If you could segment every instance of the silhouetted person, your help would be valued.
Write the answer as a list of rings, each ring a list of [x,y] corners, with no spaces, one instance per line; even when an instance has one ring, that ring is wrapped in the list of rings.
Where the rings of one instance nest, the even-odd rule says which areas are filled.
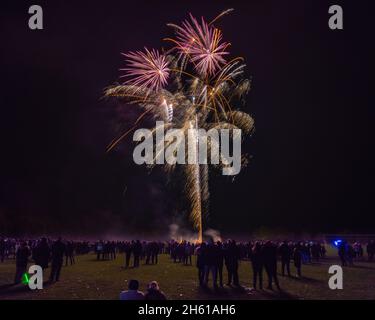
[[[352,245],[348,244],[347,247],[347,257],[348,265],[350,266],[354,266],[354,265],[353,261],[355,257],[355,253],[354,249]]]
[[[167,300],[167,299],[165,295],[160,289],[158,283],[155,281],[153,281],[149,283],[148,287],[147,292],[144,297],[145,300]]]
[[[264,266],[267,274],[268,280],[268,285],[267,289],[272,290],[272,282],[276,283],[276,287],[280,290],[280,288],[277,276],[277,248],[271,241],[267,241],[264,246],[263,248]]]
[[[220,287],[223,287],[223,275],[224,257],[224,251],[222,243],[219,240],[217,243],[217,249],[218,247],[217,254],[217,264],[219,279],[219,283]]]
[[[43,237],[41,240],[34,249],[33,252],[33,258],[36,264],[40,266],[44,269],[48,268],[48,265],[50,257],[50,249],[46,238]]]
[[[297,277],[301,278],[302,276],[301,272],[302,262],[302,250],[300,244],[297,244],[294,249],[293,254],[294,265],[295,265],[297,272]]]
[[[134,268],[139,267],[140,260],[140,256],[142,253],[142,245],[140,241],[138,240],[135,242],[134,242],[132,250],[133,251],[134,261],[134,265],[133,263]]]
[[[61,237],[53,243],[51,250],[51,259],[52,257],[51,266],[51,272],[49,280],[52,281],[59,281],[60,274],[64,256],[66,248],[65,244],[61,241]]]
[[[157,242],[152,242],[151,249],[151,263],[153,264],[157,264],[158,262],[159,246]]]
[[[363,256],[363,251],[362,244],[359,242],[355,242],[353,246],[355,251],[355,258],[362,258]]]
[[[312,263],[311,249],[311,245],[310,243],[306,243],[305,246],[307,261],[308,263]]]
[[[206,244],[203,242],[196,250],[197,259],[196,261],[196,265],[198,269],[198,277],[200,286],[203,286],[204,284],[205,267],[206,261],[205,263],[206,255]]]
[[[374,257],[375,251],[375,242],[372,240],[370,240],[366,247],[366,249],[368,257],[368,261],[371,262],[372,262]]]
[[[317,243],[313,243],[311,247],[311,254],[313,259],[318,262],[320,257],[320,245]]]
[[[191,245],[189,241],[185,246],[184,250],[185,250],[184,258],[185,262],[184,260],[185,265],[192,264],[192,260],[193,248],[192,243]]]
[[[347,250],[346,249],[346,244],[343,240],[338,246],[338,254],[341,261],[341,265],[344,266],[348,265],[347,264],[346,257]]]
[[[28,259],[30,255],[30,251],[26,243],[26,242],[23,241],[18,249],[17,248],[16,255],[16,270],[14,282],[16,284],[20,283],[23,275],[26,271],[27,269]]]
[[[110,252],[110,249],[111,245],[109,241],[106,241],[104,244],[103,256],[103,260],[109,260],[110,256],[109,257]]]
[[[320,247],[320,252],[321,258],[325,258],[326,254],[326,249],[324,244],[321,244]]]
[[[264,261],[263,263],[262,247],[260,243],[258,242],[257,241],[251,251],[251,263],[253,271],[253,288],[256,289],[257,287],[257,279],[259,279],[259,289],[262,290],[263,288],[263,267]]]
[[[132,248],[131,244],[128,242],[124,244],[126,245],[124,247],[125,255],[125,267],[128,268],[130,263]]]
[[[120,300],[144,300],[144,296],[143,292],[139,291],[138,290],[139,286],[139,282],[136,280],[130,280],[128,286],[128,290],[126,291],[122,291],[120,294]]]
[[[112,260],[116,260],[116,244],[113,240],[109,245],[109,249],[110,259]]]
[[[102,260],[103,258],[104,245],[102,241],[100,241],[96,243],[96,248],[95,248],[97,255],[97,260],[100,260],[102,256]]]
[[[238,262],[240,255],[239,250],[234,240],[228,240],[228,245],[225,251],[225,264],[227,269],[228,275],[228,285],[232,285],[232,281],[235,286],[239,286],[238,267]]]
[[[146,259],[145,263],[146,265],[150,264],[152,249],[152,242],[150,242],[145,245],[145,253]]]
[[[75,263],[74,254],[74,245],[72,241],[68,241],[66,245],[66,253],[65,251],[66,260],[65,264],[67,267],[69,260],[70,264],[71,265]]]
[[[5,253],[6,245],[4,239],[0,239],[0,262],[4,262],[5,257]]]
[[[291,249],[286,241],[285,241],[280,245],[279,250],[281,258],[281,262],[282,276],[285,276],[285,268],[286,268],[288,276],[290,277],[291,276],[290,271],[290,261],[292,252]]]
[[[204,283],[207,287],[208,283],[209,276],[210,272],[212,275],[213,283],[213,287],[217,289],[217,279],[218,259],[218,249],[216,245],[211,241],[206,248],[205,268]]]

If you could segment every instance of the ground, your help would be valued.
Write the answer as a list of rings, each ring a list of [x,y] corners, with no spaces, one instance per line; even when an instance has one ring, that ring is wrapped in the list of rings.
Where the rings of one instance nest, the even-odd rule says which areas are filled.
[[[251,286],[252,273],[249,261],[241,261],[239,271],[240,281],[243,288],[233,288],[225,286],[217,292],[211,289],[205,290],[199,289],[197,285],[197,270],[195,266],[184,266],[170,260],[168,255],[162,254],[159,259],[159,265],[142,265],[137,269],[123,269],[124,255],[119,255],[115,261],[96,261],[96,256],[92,254],[76,257],[76,265],[63,267],[60,281],[52,284],[45,282],[43,290],[32,291],[26,286],[21,284],[16,286],[11,285],[15,269],[14,260],[8,260],[0,264],[0,300],[5,299],[118,299],[119,292],[126,288],[128,279],[138,279],[140,283],[140,290],[145,289],[147,283],[152,280],[157,280],[168,299],[375,299],[375,263],[361,262],[356,262],[354,267],[343,267],[343,274],[344,286],[343,290],[330,290],[328,286],[328,269],[331,264],[340,264],[334,252],[329,249],[329,256],[322,262],[309,265],[303,265],[303,279],[279,277],[282,292],[266,290],[254,292],[247,289]],[[48,279],[50,269],[46,269],[44,278]],[[293,264],[292,274],[296,273]],[[226,271],[224,271],[224,280],[226,280]]]

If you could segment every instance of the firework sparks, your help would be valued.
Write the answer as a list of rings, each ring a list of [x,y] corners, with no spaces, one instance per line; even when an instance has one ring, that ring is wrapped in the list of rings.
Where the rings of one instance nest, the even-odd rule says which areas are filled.
[[[176,48],[180,53],[182,55],[186,55],[195,66],[196,71],[201,75],[205,77],[214,75],[217,70],[224,64],[226,63],[224,56],[230,54],[226,50],[230,44],[222,41],[222,32],[218,29],[210,25],[202,18],[200,23],[190,14],[191,22],[186,20],[182,23],[182,27],[180,26],[169,24],[176,28],[176,41],[173,41],[177,44]]]
[[[157,91],[164,87],[167,83],[170,70],[168,67],[168,62],[165,56],[161,54],[156,50],[149,50],[145,47],[145,52],[140,51],[132,52],[126,54],[122,53],[126,58],[127,67],[119,69],[127,73],[121,77],[128,77],[124,84],[132,85]]]

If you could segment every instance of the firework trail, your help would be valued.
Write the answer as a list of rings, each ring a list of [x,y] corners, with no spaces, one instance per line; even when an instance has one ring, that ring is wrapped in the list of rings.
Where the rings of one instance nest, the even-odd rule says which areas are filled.
[[[194,150],[192,150],[195,158],[195,164],[187,164],[186,169],[186,185],[185,187],[190,200],[191,206],[191,212],[190,217],[192,221],[194,226],[198,232],[198,241],[201,242],[203,234],[202,207],[202,199],[201,180],[200,167],[198,159],[198,151],[199,143],[197,131],[198,125],[197,115],[195,115],[195,119],[190,121],[190,128],[195,129],[193,138],[194,142],[193,146]]]
[[[144,117],[151,116],[158,120],[164,121],[166,128],[174,128],[183,130],[186,139],[178,143],[184,143],[188,138],[190,129],[229,129],[234,137],[234,129],[240,129],[246,134],[251,134],[255,123],[249,114],[238,110],[245,103],[244,99],[250,88],[250,81],[243,78],[244,67],[243,58],[226,59],[229,54],[227,50],[230,44],[222,41],[222,32],[213,25],[222,17],[234,10],[230,9],[221,13],[208,24],[202,17],[200,22],[190,14],[190,20],[183,21],[181,25],[169,24],[175,32],[175,38],[165,38],[175,46],[164,55],[155,50],[148,50],[132,52],[125,54],[127,66],[121,70],[126,73],[122,75],[125,79],[123,84],[107,88],[104,94],[108,97],[115,97],[125,104],[134,104],[140,107],[143,111],[132,127],[111,142],[107,150],[111,150],[122,141],[124,137],[134,130]],[[196,161],[192,164],[186,159],[186,164],[180,167],[185,176],[185,193],[190,205],[190,219],[194,227],[198,232],[198,240],[202,242],[203,226],[203,219],[208,216],[209,198],[208,180],[209,176],[209,165],[198,163],[198,137],[194,136],[195,142],[193,152]],[[162,146],[158,145],[154,146],[154,166],[159,156],[173,142],[167,142]],[[221,169],[227,165],[228,161],[222,156],[219,163],[210,165],[212,169]],[[219,151],[217,145],[208,141],[207,155]],[[176,165],[163,164],[167,173],[172,174],[178,169]],[[156,135],[158,128],[154,127],[151,134]],[[243,164],[247,164],[247,159],[243,157]],[[185,154],[186,158],[190,156]]]

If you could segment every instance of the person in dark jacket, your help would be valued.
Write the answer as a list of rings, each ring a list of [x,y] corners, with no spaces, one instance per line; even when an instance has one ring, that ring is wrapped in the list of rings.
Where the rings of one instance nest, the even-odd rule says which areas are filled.
[[[158,256],[160,252],[159,244],[158,243],[154,241],[152,245],[151,258],[151,263],[154,264],[158,264]]]
[[[41,266],[43,270],[44,269],[48,268],[48,265],[50,257],[50,250],[49,246],[45,237],[43,237],[35,248],[34,247],[33,254],[33,258],[35,262],[35,264]]]
[[[293,252],[293,256],[294,264],[297,270],[297,277],[301,278],[302,276],[301,272],[302,260],[302,249],[300,244],[297,244],[295,247]]]
[[[224,256],[224,251],[222,243],[219,240],[217,243],[217,264],[219,279],[219,283],[220,287],[223,287],[223,274]]]
[[[227,270],[228,274],[228,281],[227,285],[230,286],[233,279],[233,283],[235,286],[239,286],[238,267],[238,261],[240,256],[239,249],[236,244],[237,243],[233,240],[228,240],[228,244],[225,253],[224,257]]]
[[[263,288],[263,264],[264,264],[262,252],[262,247],[260,243],[258,242],[257,241],[251,251],[251,261],[253,272],[253,288],[256,289],[257,287],[257,280],[259,277],[259,289],[262,290]]]
[[[4,239],[0,238],[0,262],[4,262],[5,257],[5,253],[6,245]]]
[[[142,244],[138,239],[137,241],[133,243],[132,250],[134,258],[133,268],[139,267],[140,263],[140,257],[142,253]]]
[[[128,268],[130,263],[132,248],[131,244],[130,242],[126,242],[124,246],[125,258],[125,267]]]
[[[18,249],[17,248],[16,255],[16,270],[14,282],[16,284],[20,283],[23,275],[27,270],[28,259],[30,255],[30,251],[26,243],[26,242],[23,241]]]
[[[347,245],[345,241],[343,241],[339,244],[338,249],[338,254],[340,258],[342,267],[347,265]]]
[[[281,262],[282,276],[285,276],[285,268],[289,277],[291,276],[290,271],[290,261],[292,253],[292,251],[287,242],[285,241],[280,245],[279,250],[281,258]]]
[[[75,264],[74,251],[74,245],[73,241],[69,241],[68,243],[67,241],[65,255],[66,259],[65,262],[65,266],[69,265],[68,264],[69,261],[71,266],[72,265]]]
[[[206,258],[206,244],[203,242],[196,250],[196,257],[197,255],[196,265],[198,269],[198,273],[199,285],[202,286],[204,285],[204,281]]]
[[[218,266],[219,250],[217,246],[212,241],[207,245],[206,249],[205,268],[204,283],[206,287],[208,285],[209,273],[213,274],[212,275],[213,283],[213,287],[217,289],[217,272]]]
[[[61,269],[63,264],[64,254],[65,256],[66,247],[64,243],[62,242],[61,238],[58,238],[53,244],[51,250],[51,259],[52,257],[51,266],[51,272],[49,280],[52,282],[53,281],[59,281]]]
[[[103,241],[98,241],[100,242],[97,242],[95,246],[95,250],[97,255],[97,260],[103,259],[104,245]]]
[[[367,245],[366,248],[367,253],[368,257],[368,261],[371,262],[372,262],[375,254],[375,242],[372,240],[370,240]]]
[[[273,281],[276,285],[277,289],[280,290],[280,288],[277,276],[277,248],[271,241],[267,241],[264,246],[263,249],[264,266],[268,277],[268,285],[267,289],[272,290],[272,283]]]
[[[160,289],[158,283],[155,281],[153,281],[149,283],[147,292],[145,295],[144,299],[147,300],[167,300],[166,296],[165,295]]]

